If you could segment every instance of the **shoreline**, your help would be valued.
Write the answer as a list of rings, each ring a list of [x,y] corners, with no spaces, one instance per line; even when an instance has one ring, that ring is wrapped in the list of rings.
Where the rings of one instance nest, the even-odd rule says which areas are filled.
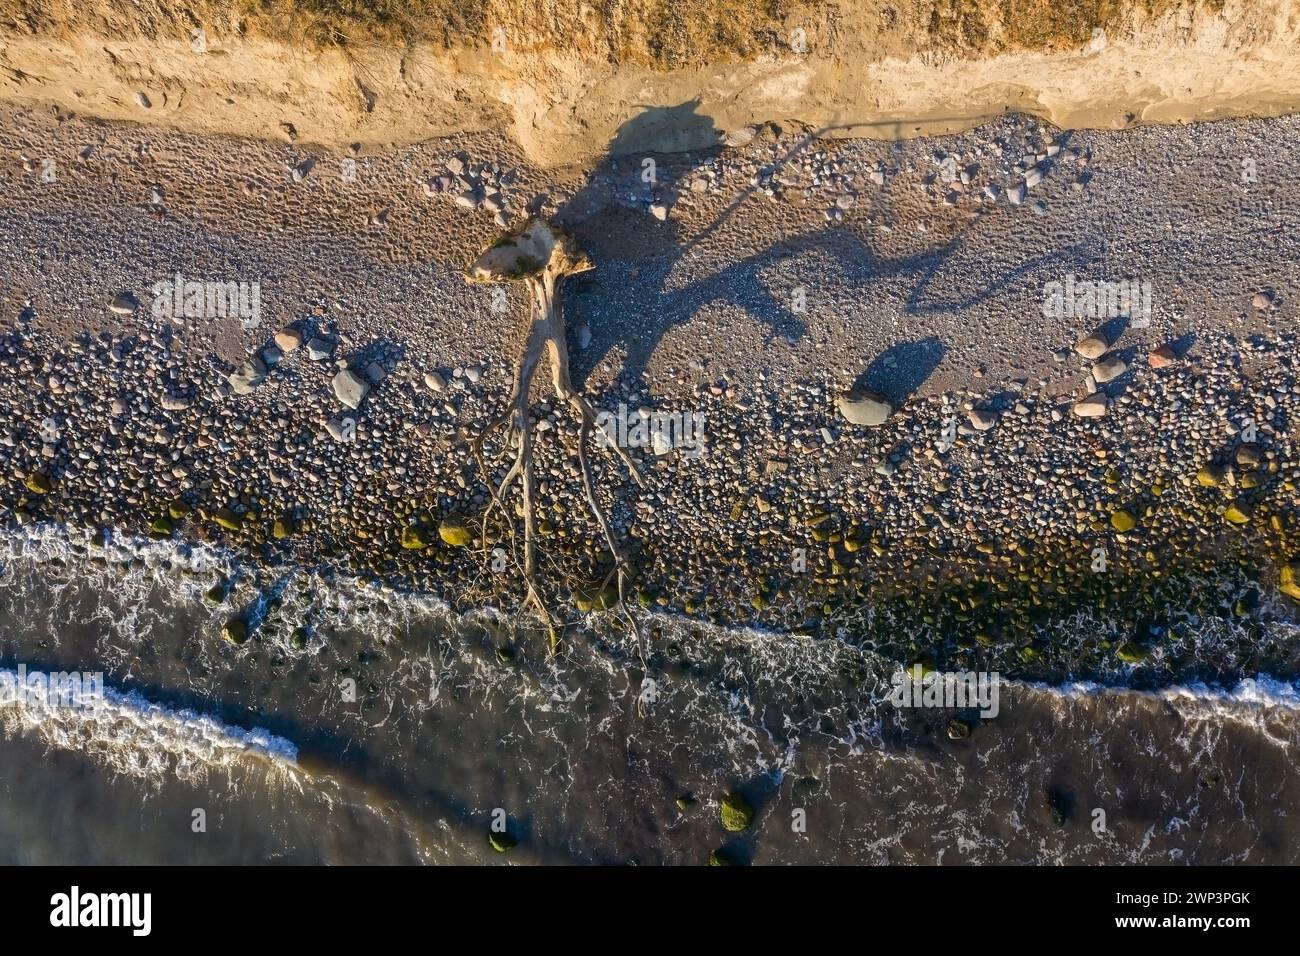
[[[0,543],[8,552],[0,572],[8,574],[20,563],[27,574],[48,564],[51,583],[78,580],[77,565],[96,564],[111,574],[152,577],[153,586],[179,585],[176,600],[191,601],[206,623],[194,639],[217,650],[228,667],[263,653],[310,657],[330,647],[335,627],[355,628],[331,619],[343,609],[378,613],[375,623],[396,612],[396,620],[425,619],[452,633],[463,630],[503,635],[504,643],[490,642],[484,653],[506,669],[523,665],[539,677],[552,671],[555,661],[547,653],[540,625],[530,625],[510,608],[488,605],[465,607],[399,582],[359,576],[331,565],[264,564],[217,544],[117,534],[100,540],[96,531],[47,524],[0,531]],[[597,610],[566,623],[571,635],[584,635],[584,648],[649,674],[686,674],[678,642],[702,640],[726,652],[775,642],[792,648],[827,642],[871,666],[857,676],[842,669],[840,676],[886,687],[889,670],[909,673],[919,664],[925,673],[997,672],[1007,686],[1048,693],[1088,695],[1130,693],[1155,699],[1183,698],[1299,706],[1293,699],[1300,688],[1300,661],[1294,653],[1269,661],[1252,656],[1259,669],[1173,671],[1162,658],[1094,670],[1050,674],[1016,658],[1000,660],[984,646],[979,660],[948,657],[941,662],[913,654],[890,654],[897,648],[876,639],[882,627],[898,631],[935,624],[930,613],[915,607],[893,617],[888,603],[859,608],[876,618],[859,630],[836,620],[817,633],[793,631],[753,621],[720,621],[670,608],[644,608],[639,617],[645,642],[639,651],[617,612]],[[1218,621],[1186,606],[1174,629],[1250,633],[1255,643],[1270,628],[1278,645],[1293,645],[1300,626],[1250,574],[1242,574],[1234,583],[1248,591],[1257,587],[1265,601],[1248,615],[1221,611]],[[1038,624],[1061,630],[1112,624],[1123,634],[1126,613],[1142,609],[1142,602],[1113,602],[1090,609],[1085,604]],[[32,648],[13,658],[48,672],[67,665],[70,648]],[[222,639],[223,624],[233,617],[253,621],[250,641],[238,644]],[[203,696],[164,694],[165,706],[193,710]],[[1234,579],[1229,571],[1217,578],[1170,578],[1179,587],[1188,580],[1221,588]],[[207,583],[226,582],[224,597],[214,601]],[[325,589],[332,598],[316,609],[310,595]],[[290,590],[295,594],[293,611],[286,612],[282,597]],[[130,661],[95,660],[115,671]],[[163,686],[146,682],[140,692],[158,694]],[[238,723],[235,711],[221,711],[221,720]],[[561,659],[575,650],[567,639],[561,649]],[[16,655],[23,645],[12,645],[7,653]]]

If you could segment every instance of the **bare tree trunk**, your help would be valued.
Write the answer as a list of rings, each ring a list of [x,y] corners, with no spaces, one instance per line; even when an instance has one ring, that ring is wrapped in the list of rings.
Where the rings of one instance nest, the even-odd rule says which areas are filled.
[[[537,577],[536,492],[533,453],[533,430],[529,420],[529,396],[533,378],[544,354],[550,361],[553,388],[557,397],[571,406],[581,420],[577,452],[585,497],[615,563],[601,588],[608,584],[611,577],[617,576],[618,606],[639,640],[639,630],[625,600],[628,577],[627,557],[614,532],[610,520],[596,496],[587,447],[597,426],[596,415],[588,400],[573,386],[569,369],[569,358],[558,285],[564,276],[548,268],[525,278],[530,296],[530,325],[507,411],[490,423],[473,442],[474,455],[497,508],[501,511],[514,535],[514,518],[504,501],[514,480],[521,477],[524,532],[523,572],[528,598],[548,630],[551,653],[556,653],[559,641],[555,619],[546,604]],[[513,435],[517,452],[503,480],[494,486],[482,454],[483,445],[490,434],[508,421],[507,444]],[[640,484],[639,470],[626,450],[607,441],[627,467],[633,480]]]

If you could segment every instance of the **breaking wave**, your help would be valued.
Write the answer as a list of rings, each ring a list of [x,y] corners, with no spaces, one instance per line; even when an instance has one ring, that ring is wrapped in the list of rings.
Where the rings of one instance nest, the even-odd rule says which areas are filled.
[[[260,760],[283,772],[295,766],[298,753],[293,743],[259,728],[246,729],[229,725],[191,709],[175,709],[150,701],[136,691],[124,692],[94,682],[78,683],[74,689],[52,691],[46,674],[22,666],[17,670],[0,668],[0,732],[31,735],[50,747],[85,752],[112,772],[140,778],[161,779],[168,776],[195,782],[205,779],[214,770],[231,771],[243,760]]]

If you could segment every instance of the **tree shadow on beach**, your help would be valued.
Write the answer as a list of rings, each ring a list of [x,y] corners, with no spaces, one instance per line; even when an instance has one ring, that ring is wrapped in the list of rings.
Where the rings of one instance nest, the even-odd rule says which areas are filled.
[[[761,187],[750,184],[695,236],[688,237],[670,208],[676,196],[690,194],[687,180],[694,177],[701,160],[718,155],[720,144],[687,157],[656,152],[686,143],[721,143],[723,135],[692,101],[672,107],[650,107],[622,125],[583,188],[555,214],[555,221],[574,235],[596,264],[596,269],[572,280],[566,297],[570,331],[587,324],[591,333],[591,347],[573,352],[574,378],[579,385],[614,352],[624,355],[619,376],[628,384],[639,384],[665,336],[710,307],[738,308],[764,330],[764,346],[778,339],[796,345],[809,331],[789,289],[777,289],[767,279],[767,273],[785,263],[814,276],[808,286],[825,280],[843,288],[866,288],[886,277],[903,276],[915,279],[901,309],[902,315],[948,314],[977,305],[1053,261],[1088,255],[1084,243],[1042,252],[1003,272],[996,282],[965,295],[936,295],[932,290],[947,263],[964,252],[968,232],[980,220],[975,216],[951,237],[917,253],[891,258],[882,256],[854,226],[831,223],[795,233],[776,233],[757,251],[734,260],[728,256],[724,233],[727,222]],[[901,399],[915,392],[941,362],[947,347],[934,336],[893,347],[881,356],[894,361],[869,368],[864,378],[883,381],[883,392]],[[763,170],[775,173],[797,160],[828,130],[815,130],[804,134]],[[653,203],[665,203],[671,210],[662,221],[650,212]],[[884,200],[878,192],[858,196],[878,207]],[[746,246],[753,249],[752,236],[745,235]]]

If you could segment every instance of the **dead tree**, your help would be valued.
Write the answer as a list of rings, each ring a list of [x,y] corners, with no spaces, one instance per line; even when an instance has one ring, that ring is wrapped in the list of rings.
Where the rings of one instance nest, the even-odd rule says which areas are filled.
[[[615,563],[602,585],[602,591],[616,576],[619,608],[636,634],[636,624],[626,604],[627,558],[595,493],[587,446],[598,426],[592,405],[571,383],[560,287],[566,277],[594,267],[572,237],[542,220],[532,220],[494,242],[465,272],[470,282],[522,281],[528,289],[530,300],[530,324],[506,411],[489,423],[472,442],[472,450],[494,505],[500,510],[514,539],[515,519],[504,502],[517,479],[521,484],[524,551],[523,572],[528,602],[534,607],[548,631],[551,653],[559,646],[556,625],[537,580],[537,532],[532,429],[529,419],[529,396],[535,372],[544,355],[549,358],[553,388],[557,398],[571,406],[580,419],[577,454],[585,496]],[[503,450],[513,446],[513,459],[503,479],[495,485],[483,455],[484,444],[493,432],[504,426],[506,430]],[[637,466],[625,450],[612,441],[602,441],[617,452],[636,483],[641,484]]]

